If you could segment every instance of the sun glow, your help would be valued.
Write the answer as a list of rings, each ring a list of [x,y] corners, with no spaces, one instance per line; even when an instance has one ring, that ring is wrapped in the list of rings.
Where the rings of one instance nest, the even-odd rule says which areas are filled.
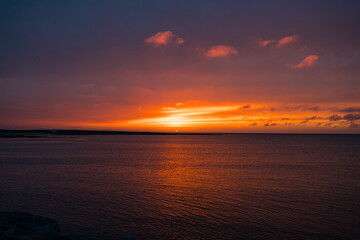
[[[94,129],[102,129],[132,131],[152,131],[177,132],[310,132],[340,132],[349,133],[360,128],[360,115],[355,113],[348,113],[358,109],[354,104],[347,106],[310,105],[272,104],[260,104],[256,103],[248,104],[241,103],[233,104],[214,105],[207,103],[194,102],[180,103],[175,102],[171,105],[151,107],[135,107],[138,117],[134,119],[113,121],[91,122],[83,122],[61,123],[69,128]],[[41,124],[52,126],[54,123],[49,122]]]
[[[192,127],[208,125],[216,125],[225,123],[221,116],[210,116],[216,113],[236,111],[240,106],[213,106],[191,107],[183,107],[183,104],[176,104],[176,107],[163,107],[158,113],[166,116],[151,118],[147,118],[134,120],[127,122],[130,124],[140,125],[170,127]],[[230,123],[235,120],[238,122],[245,117],[241,116],[237,116],[236,118],[228,119]]]
[[[323,129],[336,128],[347,128],[355,122],[350,122],[344,119],[337,121],[332,121],[330,117],[333,113],[327,110],[319,111],[313,107],[309,106],[273,106],[258,104],[214,105],[195,105],[179,103],[170,106],[162,107],[158,110],[153,111],[153,117],[145,117],[127,121],[122,123],[123,126],[128,126],[136,128],[162,130],[178,128],[189,131],[195,131],[203,129],[251,129],[260,129],[261,131],[278,129],[280,131],[283,129],[294,129],[299,128],[304,129],[325,128]]]

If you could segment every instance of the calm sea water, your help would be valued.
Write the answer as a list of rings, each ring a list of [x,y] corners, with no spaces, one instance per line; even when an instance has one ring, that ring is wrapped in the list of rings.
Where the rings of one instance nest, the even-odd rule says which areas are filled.
[[[0,211],[19,210],[56,219],[65,233],[78,232],[90,233],[99,239],[115,240],[129,234],[137,239],[337,239],[360,239],[360,135],[250,135],[219,135],[127,136],[61,136],[31,139],[0,139]]]

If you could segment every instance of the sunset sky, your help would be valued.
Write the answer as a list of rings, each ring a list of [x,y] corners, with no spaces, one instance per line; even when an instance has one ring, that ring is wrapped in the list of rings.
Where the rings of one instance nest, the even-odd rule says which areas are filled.
[[[182,132],[235,132],[360,133],[360,1],[338,0],[286,1],[253,0],[245,1],[235,0],[163,1],[139,0],[123,1],[28,1],[6,0],[0,2],[0,129],[83,129]]]

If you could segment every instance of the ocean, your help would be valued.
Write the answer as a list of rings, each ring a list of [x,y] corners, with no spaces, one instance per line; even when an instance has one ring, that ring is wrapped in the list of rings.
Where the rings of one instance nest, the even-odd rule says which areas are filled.
[[[149,239],[237,239],[360,239],[360,135],[264,134],[226,134],[222,135],[118,135],[50,136],[42,138],[0,138],[0,211],[22,211],[55,219],[64,233],[88,233],[100,240],[117,240],[124,236],[130,235],[138,240]]]

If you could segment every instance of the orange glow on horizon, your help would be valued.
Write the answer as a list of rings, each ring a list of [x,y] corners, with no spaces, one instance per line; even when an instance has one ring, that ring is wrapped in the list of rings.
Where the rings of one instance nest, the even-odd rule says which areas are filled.
[[[292,106],[283,105],[275,107],[263,104],[241,104],[207,105],[176,103],[171,106],[161,107],[149,111],[140,118],[115,122],[99,123],[84,123],[83,126],[94,128],[119,129],[148,131],[183,132],[272,132],[299,131],[318,132],[322,130],[341,129],[345,131],[349,129],[353,130],[358,127],[359,121],[356,116],[353,121],[335,114],[330,110],[326,109],[319,111],[314,107],[302,105]]]

